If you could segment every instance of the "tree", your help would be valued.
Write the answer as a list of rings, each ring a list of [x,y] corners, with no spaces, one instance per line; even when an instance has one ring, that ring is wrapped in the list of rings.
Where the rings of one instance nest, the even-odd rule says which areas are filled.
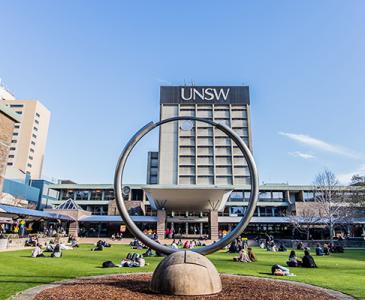
[[[351,185],[354,186],[365,186],[365,176],[361,176],[358,174],[356,174],[352,176],[351,181]]]
[[[354,212],[353,207],[353,198],[351,195],[347,196],[344,192],[339,189],[338,181],[334,173],[329,170],[325,170],[316,176],[314,184],[315,196],[315,202],[317,206],[318,212],[322,222],[328,227],[331,243],[334,235],[334,226],[339,225],[350,224]]]
[[[310,238],[310,230],[320,223],[320,216],[315,214],[313,210],[309,207],[305,207],[297,212],[297,213],[298,214],[289,216],[289,221],[293,227],[293,229],[299,231],[297,232],[302,233],[306,235],[306,239],[309,240]]]

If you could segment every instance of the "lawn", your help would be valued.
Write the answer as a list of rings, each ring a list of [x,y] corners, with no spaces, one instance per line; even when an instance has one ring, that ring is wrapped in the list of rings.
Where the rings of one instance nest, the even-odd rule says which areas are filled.
[[[64,279],[68,279],[78,277],[112,273],[153,271],[155,267],[161,258],[155,257],[147,258],[148,266],[144,268],[120,268],[104,269],[100,267],[103,261],[111,260],[117,263],[131,251],[127,245],[116,245],[101,252],[90,252],[91,245],[82,245],[81,248],[71,251],[63,251],[63,258],[40,258],[34,259],[30,257],[31,250],[25,250],[0,253],[0,299],[5,299],[18,292],[34,286]],[[295,277],[285,277],[285,279],[299,281],[340,291],[351,295],[359,299],[365,299],[365,250],[348,250],[343,254],[338,254],[327,257],[315,257],[319,269],[311,269],[293,268],[290,270],[298,276]],[[209,256],[220,272],[236,274],[270,277],[271,266],[276,263],[284,264],[289,253],[271,253],[257,248],[255,249],[259,262],[247,264],[232,262],[233,255],[221,251]]]

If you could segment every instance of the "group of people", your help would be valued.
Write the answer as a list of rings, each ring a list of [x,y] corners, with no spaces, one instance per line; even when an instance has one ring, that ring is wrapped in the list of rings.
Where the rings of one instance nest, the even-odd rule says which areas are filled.
[[[234,257],[233,260],[237,262],[241,262],[245,263],[256,262],[257,260],[256,256],[252,248],[250,247],[244,247],[239,251],[239,255],[238,257]]]
[[[324,242],[323,247],[318,243],[315,249],[316,251],[316,255],[319,256],[330,255],[330,253],[342,253],[344,252],[344,248],[340,245],[335,245],[332,243],[327,244],[325,243]]]
[[[317,266],[315,262],[313,257],[310,254],[309,250],[304,250],[304,257],[303,255],[302,259],[298,259],[298,258],[294,249],[290,253],[287,263],[288,266],[291,267],[298,267],[313,268],[317,268]]]
[[[145,260],[143,256],[137,253],[128,253],[128,255],[119,263],[121,264],[115,264],[111,261],[105,261],[102,265],[103,268],[120,267],[144,267],[146,264]]]

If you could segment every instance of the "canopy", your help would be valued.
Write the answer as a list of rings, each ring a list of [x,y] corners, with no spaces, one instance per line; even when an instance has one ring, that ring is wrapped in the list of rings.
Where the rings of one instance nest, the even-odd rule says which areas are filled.
[[[69,216],[59,214],[36,210],[23,208],[24,207],[19,207],[0,204],[0,216],[5,217],[12,217],[16,216],[22,218],[38,218],[52,220],[70,221],[74,221],[74,219]]]

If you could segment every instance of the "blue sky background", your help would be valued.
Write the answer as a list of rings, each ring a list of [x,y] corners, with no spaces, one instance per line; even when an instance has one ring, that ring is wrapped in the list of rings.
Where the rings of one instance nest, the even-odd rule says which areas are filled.
[[[345,182],[353,172],[365,174],[364,114],[365,110],[365,1],[346,1],[175,1],[0,1],[1,28],[0,49],[0,79],[20,99],[38,99],[46,105],[52,113],[44,171],[45,176],[72,179],[80,183],[111,183],[118,154],[133,132],[148,122],[159,118],[159,85],[177,84],[194,81],[196,85],[249,85],[251,92],[252,126],[254,153],[262,182],[311,183],[315,175],[325,167],[331,169]],[[157,134],[153,134],[138,147],[129,161],[126,177],[129,182],[145,182],[146,152],[157,149]]]

